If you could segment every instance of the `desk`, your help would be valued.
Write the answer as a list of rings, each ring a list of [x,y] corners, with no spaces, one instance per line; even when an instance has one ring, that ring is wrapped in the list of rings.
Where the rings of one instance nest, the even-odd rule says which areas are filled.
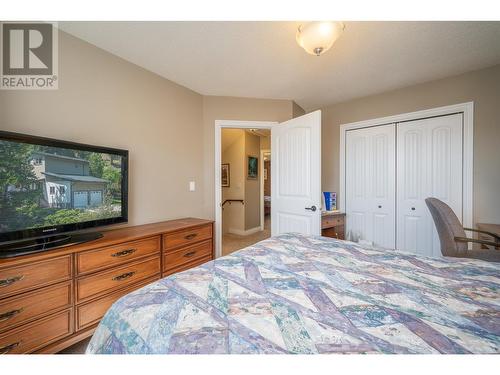
[[[322,236],[336,238],[341,240],[345,239],[345,235],[344,231],[345,225],[345,213],[338,211],[327,211],[322,213]]]

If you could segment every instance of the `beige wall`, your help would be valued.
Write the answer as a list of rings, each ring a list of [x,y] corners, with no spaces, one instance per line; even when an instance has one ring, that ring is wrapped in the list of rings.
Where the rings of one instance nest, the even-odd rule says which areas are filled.
[[[245,199],[245,131],[240,129],[222,129],[222,146],[221,159],[222,163],[229,163],[230,171],[230,187],[222,187],[222,203],[227,199]],[[245,205],[238,203],[229,203],[224,206],[222,213],[222,232],[226,234],[230,230],[245,231]]]
[[[303,115],[306,113],[305,110],[293,101],[292,104],[292,117],[295,118]]]
[[[248,160],[248,156],[252,156],[260,159],[260,137],[249,133],[245,131],[245,155],[244,159],[245,167],[245,231],[260,226],[260,173],[262,173],[259,165],[259,175],[257,179],[247,179]]]
[[[203,213],[199,214],[212,219],[215,217],[214,180],[214,138],[215,120],[233,120],[256,121],[275,121],[280,122],[288,120],[293,117],[293,102],[288,100],[257,99],[249,98],[220,97],[212,96],[205,96],[203,99],[203,135],[204,139],[203,158],[204,182],[203,191]]]
[[[0,91],[0,129],[104,146],[128,149],[130,153],[129,201],[131,225],[187,216],[203,216],[203,157],[202,96],[194,92],[136,66],[67,34],[59,32],[59,89],[52,91]],[[188,184],[191,179],[197,182],[197,192],[188,192]]]
[[[339,135],[340,125],[353,122],[425,109],[473,101],[474,105],[474,222],[483,222],[500,223],[500,77],[500,65],[461,75],[350,101],[322,108],[322,190],[327,191],[339,191]]]

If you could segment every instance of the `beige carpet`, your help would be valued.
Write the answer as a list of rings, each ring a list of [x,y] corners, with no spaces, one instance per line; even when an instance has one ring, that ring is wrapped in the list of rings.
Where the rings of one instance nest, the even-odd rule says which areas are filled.
[[[256,243],[260,241],[270,237],[270,217],[266,215],[264,225],[264,230],[255,233],[247,236],[242,236],[228,233],[223,235],[222,242],[222,254],[227,255],[235,251],[246,247]]]

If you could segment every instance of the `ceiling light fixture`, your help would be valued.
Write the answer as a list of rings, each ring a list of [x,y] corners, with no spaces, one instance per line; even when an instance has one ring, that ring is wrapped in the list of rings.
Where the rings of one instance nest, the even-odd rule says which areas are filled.
[[[308,53],[318,56],[330,49],[334,42],[338,39],[345,28],[344,22],[310,22],[305,24],[300,25],[297,31],[296,36],[297,43]]]

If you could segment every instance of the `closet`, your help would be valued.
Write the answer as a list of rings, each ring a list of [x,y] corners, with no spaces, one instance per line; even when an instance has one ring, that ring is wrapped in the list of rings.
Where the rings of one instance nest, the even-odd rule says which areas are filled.
[[[376,246],[399,249],[422,255],[433,256],[440,256],[440,245],[433,221],[424,200],[428,197],[435,197],[447,203],[462,221],[463,208],[463,112],[454,114],[411,120],[347,130],[345,134],[345,194],[346,234],[352,240],[364,240],[372,242]]]

